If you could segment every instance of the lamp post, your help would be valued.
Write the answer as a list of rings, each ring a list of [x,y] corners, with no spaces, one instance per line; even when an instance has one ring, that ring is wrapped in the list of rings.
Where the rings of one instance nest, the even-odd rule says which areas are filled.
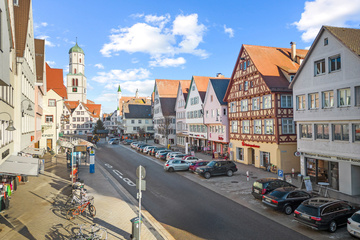
[[[0,114],[7,114],[9,117],[10,118],[8,127],[4,130],[11,131],[15,131],[16,130],[14,126],[13,125],[13,120],[11,119],[11,115],[7,112],[1,112]]]

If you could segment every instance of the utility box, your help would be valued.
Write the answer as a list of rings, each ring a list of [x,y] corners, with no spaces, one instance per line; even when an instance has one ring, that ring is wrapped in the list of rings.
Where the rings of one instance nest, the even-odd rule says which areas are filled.
[[[139,221],[139,217],[136,217],[130,220],[132,224],[132,234],[130,235],[130,239],[133,240],[138,240],[139,238],[139,233],[141,222],[142,224],[141,217]]]

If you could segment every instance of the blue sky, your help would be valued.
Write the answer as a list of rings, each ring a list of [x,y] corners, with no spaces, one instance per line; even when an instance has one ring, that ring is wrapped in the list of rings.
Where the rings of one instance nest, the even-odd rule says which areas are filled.
[[[225,0],[219,1],[209,0],[193,1],[147,0],[108,0],[104,1],[86,0],[68,0],[56,1],[34,0],[33,3],[34,37],[46,40],[45,59],[51,67],[64,69],[64,78],[68,72],[68,52],[78,38],[78,43],[85,52],[85,73],[88,85],[87,98],[101,104],[104,114],[117,109],[117,88],[120,83],[123,96],[134,96],[137,88],[141,96],[150,96],[154,88],[154,79],[191,79],[192,75],[205,76],[215,76],[218,72],[230,78],[242,44],[282,47],[290,47],[290,41],[296,42],[298,49],[309,48],[322,25],[360,28],[360,0],[315,0],[311,1],[295,0],[253,0],[249,1],[239,0]]]

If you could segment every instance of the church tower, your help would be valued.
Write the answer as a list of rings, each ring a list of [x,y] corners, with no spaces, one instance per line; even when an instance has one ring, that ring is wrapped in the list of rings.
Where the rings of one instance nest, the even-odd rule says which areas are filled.
[[[118,105],[117,110],[117,116],[120,116],[120,102],[122,94],[120,86],[120,85],[119,83],[118,90],[117,101]]]
[[[76,45],[69,49],[69,72],[67,75],[67,92],[69,101],[78,101],[82,102],[87,103],[86,88],[87,81],[84,72],[85,61],[84,56],[84,51],[80,48],[76,41]]]

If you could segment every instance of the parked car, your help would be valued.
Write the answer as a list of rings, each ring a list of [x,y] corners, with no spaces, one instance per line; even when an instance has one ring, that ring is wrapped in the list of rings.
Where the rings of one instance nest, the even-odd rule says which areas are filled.
[[[156,147],[156,148],[152,150],[150,155],[156,156],[154,155],[159,151],[163,150],[167,150],[167,148]]]
[[[150,145],[144,144],[143,145],[139,145],[137,149],[139,152],[143,152],[144,148]]]
[[[360,210],[356,212],[348,219],[347,224],[347,231],[353,236],[360,238]]]
[[[134,140],[126,139],[122,142],[124,145],[130,145],[133,141]]]
[[[347,202],[342,200],[320,197],[316,197],[307,200],[300,204],[298,208],[294,212],[294,219],[298,222],[305,225],[317,230],[327,230],[332,233],[336,231],[339,226],[347,224],[347,219],[353,215],[358,209],[355,208]]]
[[[203,160],[198,158],[194,156],[189,155],[191,156],[188,155],[186,156],[185,157],[184,155],[183,160],[191,163],[194,162],[196,162],[200,160]]]
[[[163,160],[167,161],[167,157],[169,153],[173,153],[172,152],[171,150],[164,150],[166,151],[161,151],[160,155],[159,153],[159,158]]]
[[[168,160],[164,165],[164,170],[171,172],[184,170],[188,170],[189,168],[189,163],[182,160],[178,160],[172,159],[174,160]]]
[[[290,215],[303,201],[308,199],[312,197],[310,194],[303,190],[300,190],[293,187],[281,187],[283,188],[278,188],[274,190],[270,193],[263,196],[262,202],[267,205],[275,209],[276,210],[284,211],[286,215]]]
[[[191,172],[196,172],[196,169],[199,167],[205,166],[211,161],[202,160],[201,160],[194,162],[190,163],[189,170]]]
[[[112,138],[107,142],[110,144],[119,144],[120,143],[120,139],[118,138]]]
[[[232,161],[216,160],[209,162],[206,166],[202,167],[198,167],[196,170],[196,174],[197,173],[208,179],[212,176],[219,175],[223,175],[232,176],[234,172],[238,171],[236,164]]]
[[[138,143],[137,141],[134,141],[130,144],[131,148],[135,148]]]
[[[170,160],[173,156],[177,154],[181,154],[181,152],[169,152],[167,156],[166,155],[166,160]]]
[[[156,148],[155,146],[149,146],[151,145],[148,146],[143,149],[143,153],[147,154],[151,149]]]
[[[267,194],[278,188],[283,187],[297,187],[285,181],[275,178],[262,178],[264,179],[259,179],[254,182],[252,188],[252,195],[257,199],[262,199],[263,195]]]
[[[159,150],[161,151],[157,151],[155,156],[156,158],[160,158],[160,154],[161,155],[166,157],[167,153],[171,151],[172,150]]]
[[[184,157],[188,155],[186,154],[180,153],[182,154],[178,154],[172,155],[172,156],[169,160],[175,159],[178,160],[183,160]]]

